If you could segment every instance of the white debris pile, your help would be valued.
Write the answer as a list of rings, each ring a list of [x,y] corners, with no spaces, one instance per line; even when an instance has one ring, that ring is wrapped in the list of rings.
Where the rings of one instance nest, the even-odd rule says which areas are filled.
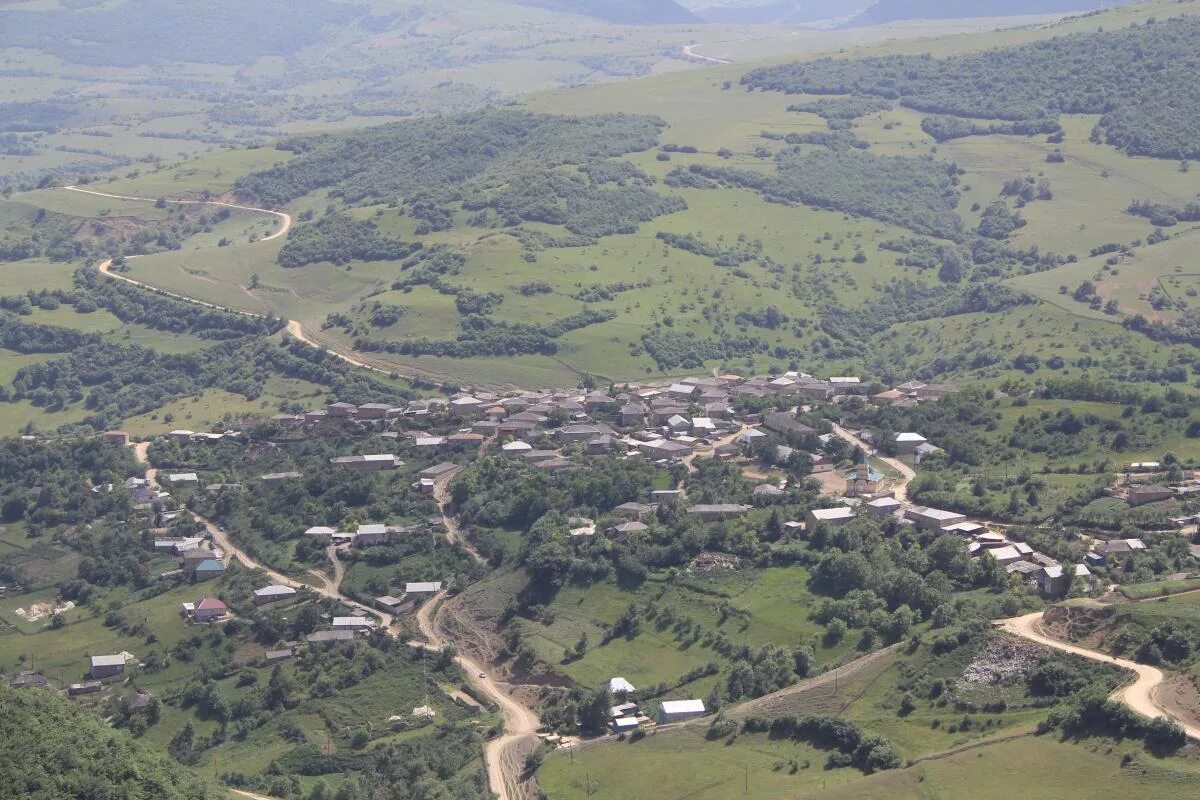
[[[1035,644],[1015,640],[1008,637],[997,637],[989,642],[965,669],[961,678],[962,683],[982,685],[996,685],[1026,680],[1032,669],[1047,655],[1045,649]]]

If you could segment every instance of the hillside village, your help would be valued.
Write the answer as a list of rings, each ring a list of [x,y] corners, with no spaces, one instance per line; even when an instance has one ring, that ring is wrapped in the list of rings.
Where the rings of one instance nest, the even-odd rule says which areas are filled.
[[[243,612],[295,615],[309,607],[322,609],[301,636],[273,640],[257,659],[265,668],[287,663],[306,651],[386,635],[400,637],[419,650],[438,647],[440,634],[423,614],[466,588],[463,572],[428,570],[374,585],[387,589],[374,594],[342,584],[343,569],[404,542],[446,541],[480,563],[485,559],[463,537],[451,501],[453,484],[466,466],[490,456],[554,477],[589,472],[600,460],[643,463],[661,478],[643,495],[616,497],[611,508],[594,519],[575,515],[566,522],[570,540],[632,541],[650,534],[664,514],[681,514],[701,525],[725,525],[777,507],[794,507],[793,491],[806,484],[811,498],[803,515],[776,521],[785,539],[822,540],[858,520],[870,520],[899,538],[905,530],[961,540],[966,555],[1046,600],[1105,594],[1127,558],[1148,549],[1142,538],[1078,533],[1080,561],[1062,561],[1040,551],[1009,524],[919,504],[907,496],[916,469],[944,451],[917,430],[895,433],[842,427],[842,407],[913,408],[959,396],[960,387],[910,382],[888,388],[846,376],[823,380],[799,373],[744,379],[734,375],[678,380],[668,385],[629,385],[555,392],[463,393],[400,405],[332,403],[309,412],[243,420],[215,431],[172,430],[138,445],[122,430],[100,436],[110,447],[129,447],[155,465],[118,483],[92,486],[92,493],[127,492],[158,590],[185,587],[176,625],[189,628],[236,626]],[[314,518],[286,535],[335,569],[308,569],[317,581],[265,567],[247,552],[216,510],[229,500],[300,486],[306,473],[295,469],[250,474],[230,483],[228,460],[322,441],[355,442],[352,452],[321,457],[333,477],[407,475],[399,485],[415,504],[407,522],[381,517],[342,527]],[[610,675],[604,727],[615,737],[685,722],[713,712],[702,697],[652,698],[622,676]],[[127,695],[129,675],[146,669],[137,653],[91,653],[58,689],[79,700],[120,697],[128,714],[140,714],[160,700],[144,688]],[[1164,470],[1159,462],[1135,462],[1106,493],[1133,506],[1166,498],[1191,498],[1199,482],[1180,469]],[[690,496],[685,486],[708,463],[733,469],[746,479],[750,494]],[[490,705],[489,695],[466,681],[444,697],[473,716]],[[9,678],[11,686],[57,688],[50,675],[26,669]],[[699,570],[731,568],[738,558],[704,552],[692,562]],[[232,598],[225,575],[248,568],[259,577]],[[540,737],[556,747],[575,747],[579,737],[550,727]],[[1195,530],[1196,514],[1172,518],[1178,536]],[[425,704],[411,713],[428,720],[438,713]],[[390,714],[387,725],[407,727],[406,716]],[[467,674],[488,672],[472,663]]]

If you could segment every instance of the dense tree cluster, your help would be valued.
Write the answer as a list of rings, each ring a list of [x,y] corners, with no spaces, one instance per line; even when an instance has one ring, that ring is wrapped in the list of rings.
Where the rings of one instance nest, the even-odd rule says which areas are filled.
[[[381,341],[363,338],[355,341],[355,348],[364,351],[379,351],[407,355],[433,355],[463,358],[478,356],[507,356],[527,354],[553,355],[559,348],[555,340],[571,331],[605,322],[615,317],[615,312],[605,309],[586,308],[576,314],[544,324],[497,321],[480,314],[470,314],[461,320],[462,332],[456,340],[407,339],[400,341]]]
[[[1015,133],[1043,133],[1052,129],[1059,114],[1102,114],[1092,136],[1133,154],[1175,159],[1200,157],[1200,97],[1195,93],[1193,76],[1200,68],[1200,53],[1194,45],[1200,30],[1200,18],[1186,16],[1116,31],[1075,34],[1043,41],[939,59],[928,56],[891,56],[856,59],[826,59],[754,70],[741,79],[746,87],[794,93],[871,96],[898,101],[904,106],[937,115],[1013,122]],[[928,126],[945,139],[964,134],[965,127],[936,120]]]
[[[748,170],[692,165],[685,171],[678,169],[671,176],[690,173],[709,179],[719,185],[750,188],[777,202],[799,203],[866,216],[940,238],[956,240],[963,235],[962,222],[955,210],[958,204],[957,166],[928,157],[914,158],[876,155],[854,148],[836,150],[824,148],[808,151],[793,148],[776,156],[774,176]]]
[[[397,260],[405,259],[421,248],[421,243],[407,243],[380,233],[372,221],[358,219],[347,214],[334,212],[325,214],[316,221],[295,226],[288,234],[288,240],[277,256],[278,263],[285,267],[300,267],[311,263],[326,262],[342,265],[354,260],[366,261]]]
[[[841,97],[823,97],[811,102],[789,105],[788,110],[794,112],[812,113],[822,117],[831,122],[837,120],[851,120],[874,113],[889,110],[892,106],[891,101],[867,95],[854,95]]]
[[[95,439],[65,442],[55,446],[13,438],[0,439],[0,515],[5,522],[28,520],[42,525],[75,524],[93,520],[115,511],[128,510],[129,496],[118,488],[126,478],[137,472],[136,463],[128,450]],[[92,486],[105,486],[112,482],[118,487],[117,491],[91,491]]]
[[[878,735],[868,735],[853,722],[835,717],[785,717],[768,720],[760,717],[750,717],[742,725],[747,732],[768,732],[772,738],[801,741],[821,749],[834,751],[829,757],[827,764],[829,768],[853,766],[868,774],[881,770],[893,769],[901,766],[901,759],[887,739]]]
[[[55,692],[13,689],[0,684],[0,741],[21,743],[20,747],[6,747],[0,754],[0,783],[11,797],[48,798],[99,798],[120,797],[126,800],[210,800],[223,794],[201,779],[133,741],[126,732],[112,730],[97,717],[75,707]]]
[[[653,117],[619,114],[578,117],[536,114],[508,109],[493,109],[468,114],[397,123],[348,133],[285,140],[278,147],[298,154],[286,164],[244,177],[234,187],[239,195],[276,208],[317,189],[329,189],[350,202],[407,199],[419,192],[442,192],[477,178],[514,176],[561,165],[590,163],[598,159],[646,150],[654,145],[665,122]]]

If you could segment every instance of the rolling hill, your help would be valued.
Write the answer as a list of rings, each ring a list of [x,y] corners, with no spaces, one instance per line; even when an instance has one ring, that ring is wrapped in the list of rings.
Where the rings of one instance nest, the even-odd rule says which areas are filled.
[[[1124,0],[879,0],[846,23],[847,26],[866,26],[906,20],[929,19],[952,19],[978,17],[1030,16],[1089,11],[1121,5]]]
[[[642,25],[699,22],[699,18],[673,0],[518,0],[521,4],[550,10],[587,16],[615,23]]]

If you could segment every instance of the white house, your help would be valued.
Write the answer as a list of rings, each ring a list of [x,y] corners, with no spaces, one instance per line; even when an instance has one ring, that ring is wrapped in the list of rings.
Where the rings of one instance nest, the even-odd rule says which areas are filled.
[[[663,724],[681,721],[705,715],[706,711],[703,701],[699,699],[689,699],[691,700],[663,701],[660,706],[658,717],[659,724]]]

